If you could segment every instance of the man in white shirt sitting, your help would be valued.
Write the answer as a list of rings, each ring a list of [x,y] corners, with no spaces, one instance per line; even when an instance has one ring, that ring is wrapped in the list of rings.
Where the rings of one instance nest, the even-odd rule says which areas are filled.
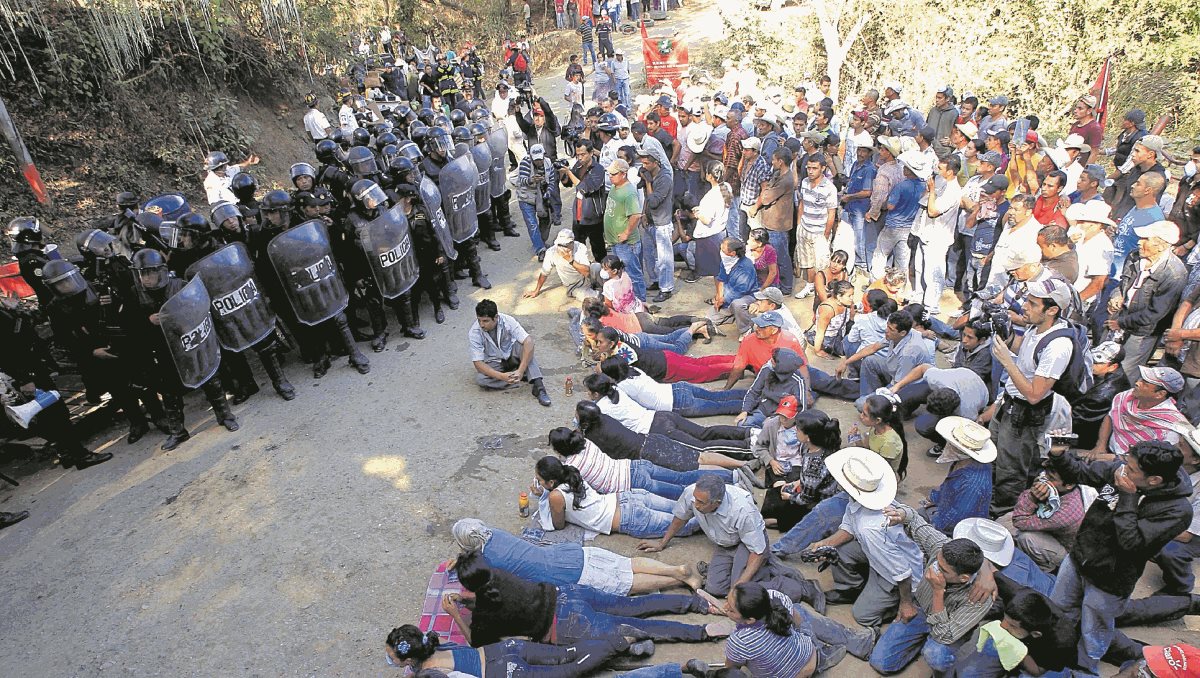
[[[590,261],[587,246],[575,240],[572,230],[564,227],[557,235],[553,245],[547,249],[535,287],[524,294],[524,298],[536,298],[542,291],[548,280],[552,288],[560,283],[565,287],[569,298],[590,297],[598,296],[602,287],[602,281],[600,277],[601,264]]]

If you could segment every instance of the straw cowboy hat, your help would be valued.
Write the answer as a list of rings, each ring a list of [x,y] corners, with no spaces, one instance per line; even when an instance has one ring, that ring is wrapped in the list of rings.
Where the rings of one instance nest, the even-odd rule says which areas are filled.
[[[712,127],[705,123],[701,122],[689,126],[686,141],[687,146],[690,151],[697,154],[704,152],[713,131]]]
[[[997,448],[991,439],[989,429],[967,418],[957,416],[948,416],[938,421],[935,428],[938,434],[951,444],[973,459],[982,463],[989,463],[995,460],[997,456]]]
[[[998,523],[984,518],[973,517],[961,520],[954,528],[953,535],[954,539],[965,538],[975,543],[983,552],[987,559],[999,567],[1006,567],[1011,563],[1015,547],[1013,537],[1007,529]]]
[[[856,501],[868,509],[879,510],[891,504],[897,493],[897,479],[890,465],[883,457],[869,449],[860,447],[849,447],[832,454],[825,459],[825,464],[836,481]]]

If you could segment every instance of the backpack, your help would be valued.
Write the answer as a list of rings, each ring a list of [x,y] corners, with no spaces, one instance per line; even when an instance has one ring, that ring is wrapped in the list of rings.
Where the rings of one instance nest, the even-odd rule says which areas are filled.
[[[1072,340],[1072,354],[1069,364],[1051,389],[1061,395],[1071,404],[1077,402],[1081,396],[1092,388],[1094,381],[1092,372],[1091,341],[1086,327],[1068,320],[1067,327],[1056,329],[1039,338],[1033,354],[1035,363],[1039,361],[1042,350],[1050,341],[1065,336]]]

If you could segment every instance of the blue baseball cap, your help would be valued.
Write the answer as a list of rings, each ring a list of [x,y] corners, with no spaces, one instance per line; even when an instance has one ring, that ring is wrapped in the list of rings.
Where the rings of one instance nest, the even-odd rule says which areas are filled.
[[[769,311],[754,318],[753,322],[756,327],[766,327],[771,326],[781,328],[784,326],[784,320],[781,314],[775,311]]]

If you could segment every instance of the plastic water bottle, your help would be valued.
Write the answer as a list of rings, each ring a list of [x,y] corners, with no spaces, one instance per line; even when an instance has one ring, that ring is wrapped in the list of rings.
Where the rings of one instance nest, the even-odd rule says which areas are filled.
[[[530,514],[530,502],[528,492],[519,492],[518,503],[519,515],[522,517],[528,517]]]

